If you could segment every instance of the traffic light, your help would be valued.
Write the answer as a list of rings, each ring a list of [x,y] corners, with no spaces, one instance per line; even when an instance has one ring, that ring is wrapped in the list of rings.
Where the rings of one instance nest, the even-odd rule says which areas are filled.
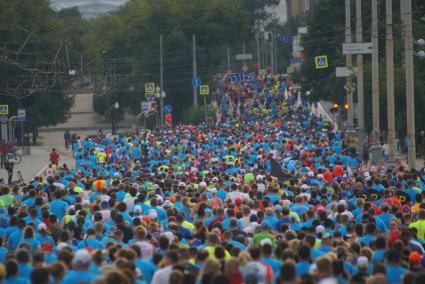
[[[157,111],[157,106],[155,102],[154,101],[151,105],[151,110],[149,110],[153,113],[156,113]]]
[[[345,111],[346,110],[348,110],[349,106],[347,102],[346,104],[344,104]]]

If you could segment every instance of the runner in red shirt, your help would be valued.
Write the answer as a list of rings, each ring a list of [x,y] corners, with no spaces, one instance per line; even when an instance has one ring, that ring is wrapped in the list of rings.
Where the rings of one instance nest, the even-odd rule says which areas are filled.
[[[53,148],[51,153],[50,154],[50,160],[51,164],[59,165],[59,163],[60,157],[58,153],[57,153],[55,148]]]

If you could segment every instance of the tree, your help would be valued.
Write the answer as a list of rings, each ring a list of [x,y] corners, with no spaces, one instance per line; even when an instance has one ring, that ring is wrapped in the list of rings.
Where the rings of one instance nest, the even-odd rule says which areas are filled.
[[[242,0],[230,1],[226,0],[204,1],[169,0],[136,0],[131,1],[119,10],[107,16],[96,19],[91,23],[90,31],[86,36],[89,40],[84,41],[91,43],[90,47],[93,58],[97,58],[94,75],[97,83],[96,96],[107,96],[100,101],[111,103],[117,99],[121,105],[135,113],[140,112],[140,101],[144,99],[144,84],[150,82],[159,83],[159,35],[163,33],[164,43],[164,88],[167,94],[166,103],[172,104],[175,110],[174,117],[177,121],[181,120],[185,109],[191,105],[193,89],[191,85],[192,71],[192,35],[196,34],[197,44],[197,56],[198,74],[206,84],[211,83],[211,75],[219,72],[226,61],[226,48],[235,44],[239,45],[253,37],[251,20],[254,12],[254,7],[246,8],[251,1]],[[255,9],[264,7],[265,1],[257,2]],[[101,50],[107,51],[100,57]]]
[[[307,79],[303,86],[304,90],[311,90],[312,96],[315,100],[327,100],[341,104],[345,102],[346,94],[344,87],[346,81],[342,78],[335,78],[335,66],[345,66],[345,58],[342,53],[342,44],[345,40],[344,28],[345,24],[345,14],[344,1],[334,0],[322,0],[317,2],[313,10],[306,18],[309,33],[302,38],[302,44],[305,49],[306,60],[300,74]],[[399,138],[403,138],[406,132],[405,127],[406,123],[405,118],[406,109],[405,98],[405,75],[401,56],[404,49],[404,43],[401,39],[401,30],[399,13],[394,12],[394,48],[396,121],[396,127]],[[381,128],[385,130],[387,121],[386,100],[385,53],[385,1],[380,1],[378,10],[380,19],[379,24],[380,92],[380,114]],[[422,130],[425,119],[425,113],[419,110],[425,102],[425,83],[423,79],[425,75],[425,62],[415,58],[415,110],[417,131]],[[365,122],[367,130],[371,130],[372,122],[371,85],[371,57],[366,55],[364,59]],[[370,41],[370,25],[371,21],[370,6],[370,1],[362,1],[364,42]],[[413,13],[413,24],[414,38],[425,38],[424,12]],[[328,55],[329,69],[315,69],[314,56]],[[413,11],[423,11],[423,1],[413,1]],[[399,11],[399,1],[393,1],[393,11]],[[356,19],[352,16],[352,28]]]
[[[28,117],[34,127],[45,125],[54,125],[67,119],[72,102],[72,98],[67,95],[66,91],[74,80],[68,74],[73,61],[68,49],[77,50],[82,33],[75,33],[76,26],[71,24],[71,19],[81,19],[80,15],[65,17],[65,13],[59,15],[50,8],[48,0],[8,0],[0,2],[0,36],[2,43],[0,50],[0,101],[9,104],[11,114],[16,113],[16,108],[23,107],[27,108]]]

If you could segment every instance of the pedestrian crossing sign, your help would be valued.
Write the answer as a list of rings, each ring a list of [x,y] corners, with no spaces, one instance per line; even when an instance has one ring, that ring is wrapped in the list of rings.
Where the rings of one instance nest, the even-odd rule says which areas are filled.
[[[0,115],[7,115],[9,114],[9,110],[8,105],[0,105]]]
[[[145,93],[150,94],[156,93],[155,92],[155,84],[153,83],[146,83],[145,86]]]
[[[209,85],[201,85],[200,88],[200,95],[204,95],[204,96],[209,94]]]
[[[327,55],[322,55],[320,56],[316,56],[315,59],[315,63],[316,69],[321,69],[328,68],[328,60]]]

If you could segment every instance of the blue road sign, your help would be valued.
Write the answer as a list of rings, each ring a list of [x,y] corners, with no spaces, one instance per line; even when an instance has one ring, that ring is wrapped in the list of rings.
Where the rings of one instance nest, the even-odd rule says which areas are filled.
[[[201,85],[202,83],[201,79],[198,77],[194,77],[192,80],[192,85],[195,87],[197,87]]]
[[[172,113],[173,109],[171,105],[165,105],[164,108],[164,113],[168,114]]]

